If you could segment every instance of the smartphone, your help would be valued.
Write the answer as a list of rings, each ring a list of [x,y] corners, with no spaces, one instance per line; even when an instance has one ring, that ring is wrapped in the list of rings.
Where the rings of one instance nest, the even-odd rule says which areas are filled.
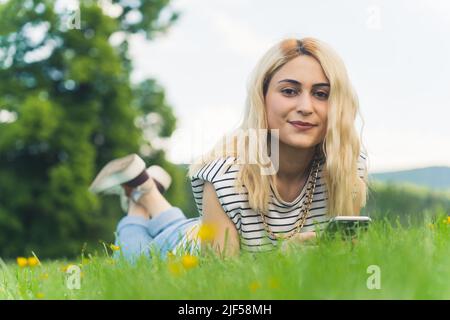
[[[363,232],[367,230],[369,226],[372,221],[370,217],[366,216],[337,216],[330,219],[327,225],[324,230],[323,235],[328,238],[335,238],[336,234],[340,234],[344,238],[353,238],[357,236],[359,232]]]

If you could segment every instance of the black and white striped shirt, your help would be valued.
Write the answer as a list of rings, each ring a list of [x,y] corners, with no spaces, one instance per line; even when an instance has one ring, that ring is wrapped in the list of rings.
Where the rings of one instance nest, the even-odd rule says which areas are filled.
[[[202,215],[202,203],[204,184],[205,180],[211,182],[215,189],[217,196],[224,211],[235,225],[241,240],[241,249],[254,252],[272,250],[277,243],[275,239],[270,238],[265,231],[260,214],[249,207],[247,190],[244,186],[244,193],[238,193],[234,186],[239,170],[240,165],[232,162],[236,159],[232,156],[227,157],[220,157],[202,167],[195,175],[191,176],[191,182],[194,198],[201,218]],[[265,220],[272,232],[276,234],[288,233],[295,229],[299,216],[299,211],[306,197],[307,188],[312,175],[310,174],[308,179],[298,197],[290,202],[277,198],[271,187],[269,213],[265,215]],[[313,198],[310,210],[301,232],[314,231],[316,222],[319,228],[324,227],[328,219],[326,215],[326,209],[327,193],[325,181],[322,177],[322,171],[324,164],[324,159],[320,164]],[[366,156],[361,152],[358,161],[358,174],[363,179],[366,168]]]

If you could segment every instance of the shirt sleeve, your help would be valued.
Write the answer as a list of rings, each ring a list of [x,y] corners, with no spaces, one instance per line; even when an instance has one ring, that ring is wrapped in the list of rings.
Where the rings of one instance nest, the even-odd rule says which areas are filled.
[[[232,162],[232,157],[221,157],[207,163],[199,170],[195,174],[190,177],[193,193],[194,199],[199,213],[199,217],[203,215],[202,205],[205,180],[209,182],[213,185],[217,195],[220,203],[225,212],[228,213],[227,203],[224,200],[224,189],[222,185],[224,181],[224,176],[229,166]]]

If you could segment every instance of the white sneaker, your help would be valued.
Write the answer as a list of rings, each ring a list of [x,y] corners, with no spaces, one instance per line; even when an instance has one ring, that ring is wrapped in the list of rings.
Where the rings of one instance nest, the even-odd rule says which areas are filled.
[[[90,186],[89,191],[96,193],[113,194],[120,195],[121,206],[123,210],[128,211],[128,198],[125,194],[123,187],[121,185],[126,183],[133,187],[136,187],[145,182],[149,177],[153,179],[158,189],[162,194],[165,193],[170,186],[172,181],[171,177],[164,169],[157,165],[153,165],[146,169],[144,160],[136,154],[130,154],[130,155],[110,161],[102,168]]]

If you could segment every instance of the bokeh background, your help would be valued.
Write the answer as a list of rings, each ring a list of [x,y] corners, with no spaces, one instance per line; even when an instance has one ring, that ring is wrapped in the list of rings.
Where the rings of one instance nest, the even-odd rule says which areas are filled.
[[[356,122],[369,157],[370,199],[361,213],[405,224],[420,223],[440,212],[450,213],[450,79],[450,4],[443,0],[431,1],[324,1],[313,3],[309,1],[165,0],[57,0],[0,0],[0,258],[27,255],[32,251],[44,258],[73,257],[83,251],[101,250],[102,242],[112,242],[117,221],[123,216],[118,199],[112,196],[100,197],[89,193],[87,188],[100,168],[111,159],[135,152],[141,155],[148,164],[159,164],[172,174],[173,183],[167,194],[169,201],[191,217],[198,215],[192,196],[190,181],[186,176],[187,165],[238,124],[243,115],[248,76],[257,61],[268,48],[284,37],[316,37],[332,45],[345,62],[352,82],[359,96],[361,113]]]

